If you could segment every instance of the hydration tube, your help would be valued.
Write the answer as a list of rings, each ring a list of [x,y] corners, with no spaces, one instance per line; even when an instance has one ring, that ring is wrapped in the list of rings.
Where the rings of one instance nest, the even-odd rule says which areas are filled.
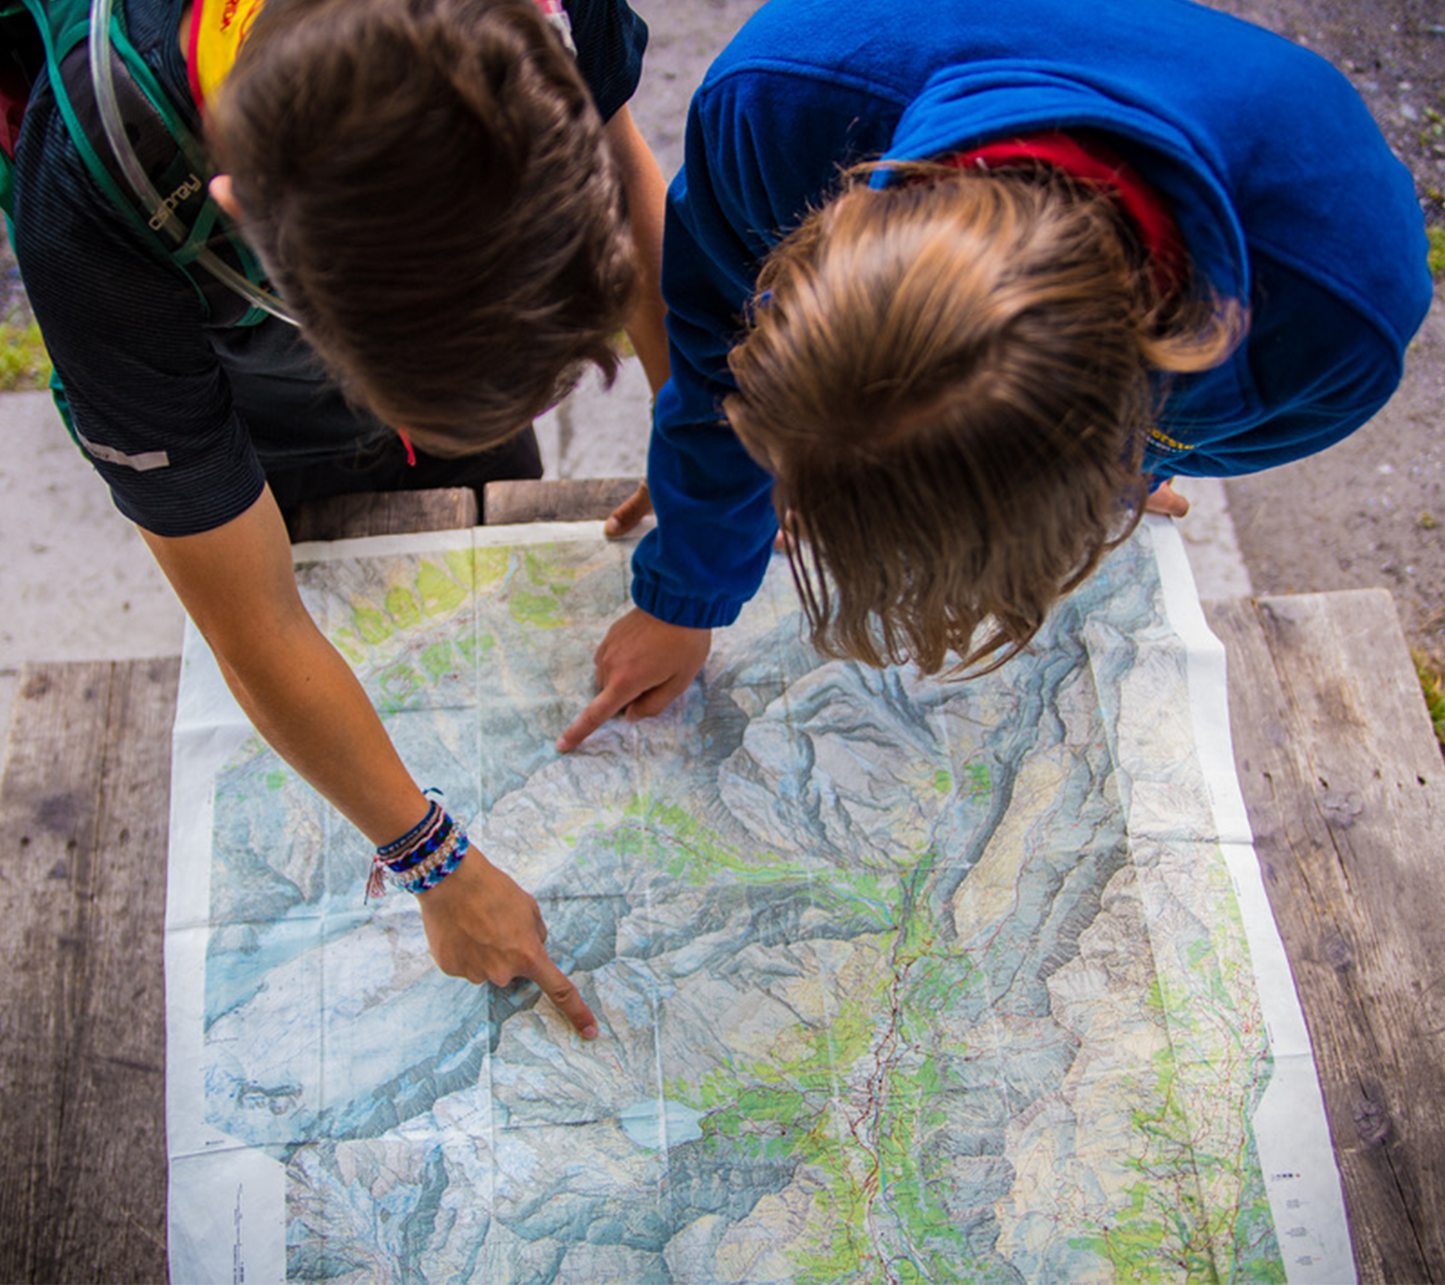
[[[92,0],[90,19],[90,59],[96,102],[103,129],[113,154],[134,195],[152,217],[151,226],[165,229],[178,246],[185,244],[191,232],[155,188],[127,138],[114,87],[110,30],[113,0]],[[251,304],[292,325],[297,324],[279,298],[257,286],[202,245],[194,261]],[[177,141],[200,175],[208,169],[193,139],[184,138]]]

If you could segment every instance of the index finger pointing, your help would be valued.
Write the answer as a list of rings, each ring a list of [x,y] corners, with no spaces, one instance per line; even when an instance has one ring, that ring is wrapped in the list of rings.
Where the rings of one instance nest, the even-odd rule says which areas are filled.
[[[562,734],[556,742],[556,748],[559,752],[566,753],[580,744],[603,724],[630,703],[636,694],[628,689],[608,686],[593,699],[579,716]]]
[[[548,957],[544,957],[528,975],[544,992],[562,1014],[587,1041],[597,1038],[598,1028],[595,1017],[576,987]]]

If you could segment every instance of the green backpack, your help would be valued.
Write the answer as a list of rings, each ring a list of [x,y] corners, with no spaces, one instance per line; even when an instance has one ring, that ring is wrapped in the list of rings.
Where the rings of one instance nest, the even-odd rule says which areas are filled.
[[[272,314],[290,322],[283,305],[266,288],[264,271],[208,192],[211,168],[182,111],[170,99],[128,39],[122,15],[105,0],[0,0],[0,207],[10,219],[15,148],[29,91],[42,75],[47,76],[68,131],[95,183],[134,224],[151,246],[185,275],[200,296],[207,317],[217,321],[218,283],[250,306],[238,316],[225,315],[224,324],[250,325]],[[236,310],[234,297],[219,309],[228,314]]]

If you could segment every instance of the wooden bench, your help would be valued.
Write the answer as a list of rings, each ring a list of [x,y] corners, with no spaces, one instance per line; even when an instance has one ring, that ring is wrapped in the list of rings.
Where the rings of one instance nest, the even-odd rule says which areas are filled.
[[[1236,759],[1268,890],[1309,1024],[1343,1183],[1361,1280],[1375,1282],[1445,1282],[1445,930],[1445,765],[1431,732],[1392,601],[1383,590],[1215,602],[1207,616],[1226,646]],[[0,1019],[0,1281],[157,1281],[165,1278],[164,1018],[162,953],[171,725],[180,663],[171,660],[28,665],[17,693],[0,802],[0,938],[5,942]],[[599,516],[631,490],[623,483],[511,484],[485,498],[488,517]],[[454,492],[401,515],[364,503],[301,534],[340,536],[446,525],[467,506]]]

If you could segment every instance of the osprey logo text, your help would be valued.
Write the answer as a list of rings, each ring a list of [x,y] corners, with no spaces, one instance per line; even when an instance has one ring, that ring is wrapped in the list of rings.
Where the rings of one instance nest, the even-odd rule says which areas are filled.
[[[149,221],[150,229],[158,231],[164,226],[170,213],[186,200],[201,190],[201,179],[193,172],[163,201],[163,208],[157,210]]]

